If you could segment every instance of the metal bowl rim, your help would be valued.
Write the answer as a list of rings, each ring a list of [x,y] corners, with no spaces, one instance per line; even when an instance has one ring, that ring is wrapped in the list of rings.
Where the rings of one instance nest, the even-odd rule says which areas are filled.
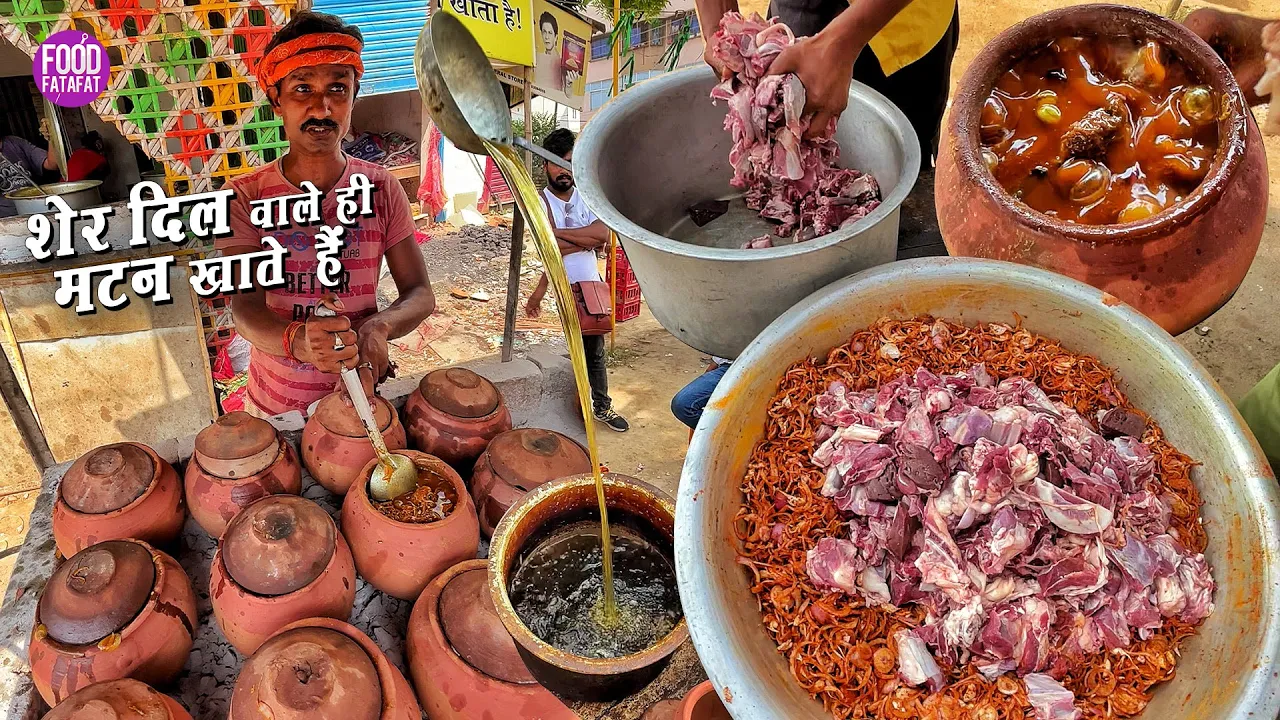
[[[640,83],[627,91],[626,103],[610,102],[586,125],[575,147],[573,169],[578,189],[588,206],[608,226],[621,235],[663,252],[694,259],[739,262],[778,260],[821,250],[843,243],[874,227],[897,210],[915,185],[919,175],[921,156],[918,138],[905,114],[880,93],[859,81],[851,81],[849,96],[869,103],[892,131],[903,150],[903,165],[894,187],[877,208],[852,226],[808,241],[761,249],[715,248],[678,241],[648,230],[624,215],[605,197],[598,179],[597,163],[588,164],[587,158],[598,159],[605,148],[602,137],[634,106],[645,106],[660,97],[669,87],[688,83],[706,76],[714,78],[707,66],[697,66],[663,74]]]

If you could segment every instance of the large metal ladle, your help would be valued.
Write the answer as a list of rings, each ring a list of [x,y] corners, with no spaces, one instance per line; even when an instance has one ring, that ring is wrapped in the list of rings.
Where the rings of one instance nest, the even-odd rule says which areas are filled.
[[[527,150],[549,162],[563,166],[568,162],[512,133],[509,108],[497,77],[488,58],[469,30],[455,17],[445,12],[434,12],[419,35],[414,58],[417,82],[430,116],[445,137],[461,150],[474,154],[487,155],[482,139]]]

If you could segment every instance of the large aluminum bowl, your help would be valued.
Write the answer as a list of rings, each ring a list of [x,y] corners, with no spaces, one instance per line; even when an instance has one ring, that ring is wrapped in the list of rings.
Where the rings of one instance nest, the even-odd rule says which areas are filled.
[[[735,560],[738,549],[731,525],[742,498],[739,488],[751,450],[761,438],[768,404],[786,367],[805,356],[821,357],[882,316],[905,318],[926,314],[968,324],[986,321],[1013,322],[1016,311],[1029,331],[1060,339],[1069,348],[1094,355],[1118,371],[1123,389],[1135,404],[1152,415],[1174,445],[1203,464],[1192,475],[1205,502],[1202,515],[1210,537],[1206,554],[1217,582],[1216,611],[1184,646],[1175,679],[1157,689],[1144,718],[1272,719],[1280,708],[1280,682],[1276,681],[1280,598],[1280,522],[1276,481],[1256,443],[1232,405],[1206,371],[1161,328],[1112,297],[1076,281],[1038,269],[999,262],[964,259],[933,259],[896,263],[860,273],[813,294],[772,323],[733,364],[707,406],[688,453],[679,490],[675,533],[678,583],[690,633],[705,669],[735,720],[824,720],[831,717],[796,683],[765,629],[745,574]]]
[[[683,342],[706,353],[732,358],[781,313],[817,289],[848,275],[895,259],[900,205],[916,182],[921,158],[917,137],[905,115],[880,94],[857,81],[851,84],[847,111],[841,115],[835,136],[841,147],[841,165],[871,173],[881,186],[883,203],[855,225],[807,242],[757,250],[741,250],[743,242],[771,233],[775,225],[761,219],[737,197],[728,214],[699,229],[686,217],[686,209],[696,202],[739,195],[729,184],[732,173],[728,157],[733,140],[723,127],[727,104],[712,105],[709,95],[717,80],[708,67],[698,66],[652,78],[613,99],[587,125],[575,147],[573,161],[576,183],[588,206],[618,235],[657,321]]]

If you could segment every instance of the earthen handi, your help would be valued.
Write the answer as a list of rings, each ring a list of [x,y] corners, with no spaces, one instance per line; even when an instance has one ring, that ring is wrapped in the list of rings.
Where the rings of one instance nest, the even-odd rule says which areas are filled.
[[[1130,717],[1144,710],[1156,685],[1173,677],[1179,646],[1213,610],[1213,581],[1202,554],[1207,540],[1199,515],[1201,500],[1188,475],[1194,463],[1166,441],[1159,427],[1129,404],[1106,366],[1014,325],[991,324],[970,328],[927,317],[906,321],[881,320],[829,354],[825,362],[806,360],[788,369],[770,406],[765,440],[754,449],[742,487],[746,498],[734,526],[765,622],[797,681],[838,718],[1039,718],[1043,720]]]
[[[445,519],[453,510],[457,502],[456,492],[449,480],[430,469],[419,466],[419,474],[418,487],[414,490],[384,502],[373,501],[374,506],[385,516],[398,522],[417,524],[435,522]]]
[[[811,139],[804,139],[811,118],[804,115],[806,92],[796,74],[765,76],[771,64],[795,39],[789,28],[773,19],[765,21],[754,15],[748,20],[734,11],[724,14],[719,29],[711,40],[713,55],[734,74],[714,87],[711,98],[729,103],[725,126],[734,139],[729,159],[734,171],[732,186],[744,190],[746,205],[764,218],[780,223],[773,234],[802,242],[852,225],[880,206],[880,188],[872,175],[838,167],[839,145],[833,137],[835,121]],[[768,235],[744,242],[743,248],[768,248],[774,244]]]
[[[1095,225],[1135,222],[1146,219],[1178,203],[1195,190],[1208,173],[1219,144],[1218,123],[1221,97],[1157,42],[1124,37],[1110,38],[1066,37],[1016,62],[997,82],[982,110],[980,131],[983,159],[1001,186],[1026,206],[1060,220]]]

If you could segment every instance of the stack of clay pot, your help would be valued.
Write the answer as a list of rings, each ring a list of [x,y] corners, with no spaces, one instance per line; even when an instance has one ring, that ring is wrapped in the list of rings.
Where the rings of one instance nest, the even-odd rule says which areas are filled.
[[[231,698],[228,720],[421,720],[421,710],[407,681],[368,637],[352,626],[334,619],[314,618],[290,624],[266,641],[242,667]]]
[[[222,537],[211,566],[210,595],[216,620],[226,639],[243,655],[250,655],[280,628],[304,618],[323,617],[345,620],[350,616],[355,596],[355,569],[351,552],[331,517],[312,501],[292,495],[277,495],[263,498],[241,512],[231,521]]]
[[[472,492],[483,533],[489,537],[506,511],[528,492],[547,482],[568,476],[592,472],[591,462],[586,449],[568,437],[550,430],[530,428],[513,430],[498,435],[476,462],[471,481]]]
[[[316,410],[305,425],[302,438],[302,460],[312,477],[325,488],[337,495],[344,495],[369,461],[376,456],[364,427],[353,407],[347,405],[339,393],[334,393],[320,400]],[[375,396],[371,398],[374,416],[388,449],[396,450],[406,448],[405,430],[392,406],[381,397]]]
[[[233,517],[243,509],[263,497],[282,493],[297,494],[301,491],[301,468],[293,448],[269,422],[242,412],[231,412],[197,434],[194,454],[186,467],[185,488],[192,515],[205,531],[215,538],[220,537]]]
[[[189,580],[175,559],[137,540],[113,540],[89,547],[68,559],[54,571],[38,602],[35,626],[28,651],[33,682],[46,702],[53,706],[94,682],[130,678],[153,684],[167,683],[182,670],[192,646],[197,619],[196,600]]]
[[[43,720],[191,720],[191,715],[176,701],[141,682],[130,679],[124,679],[96,683],[84,688],[66,699],[44,716]]]
[[[369,461],[351,487],[343,503],[341,519],[342,531],[350,545],[359,575],[379,590],[402,600],[414,601],[433,578],[460,561],[475,558],[479,544],[479,528],[474,505],[461,478],[453,468],[436,457],[411,450],[404,450],[399,453],[413,460],[418,469],[420,483],[442,478],[452,485],[457,500],[444,519],[427,523],[405,523],[390,519],[374,506],[368,491],[369,480],[378,464],[376,460]]]
[[[160,545],[166,545],[173,541],[181,530],[185,515],[182,488],[175,469],[144,444],[125,442],[96,448],[75,461],[63,477],[52,514],[53,533],[58,550],[63,557],[69,557],[89,546],[108,540],[134,538]]]
[[[427,374],[406,401],[405,414],[408,434],[412,447],[440,458],[465,474],[494,437],[512,428],[511,416],[501,394],[491,382],[472,371],[462,368],[448,368]]]
[[[428,716],[435,720],[466,720],[483,717],[504,718],[538,718],[542,720],[575,720],[578,716],[535,680],[520,657],[515,644],[496,613],[488,586],[488,561],[474,558],[455,565],[431,582],[416,602],[409,621],[406,649],[410,672],[420,700]]]

